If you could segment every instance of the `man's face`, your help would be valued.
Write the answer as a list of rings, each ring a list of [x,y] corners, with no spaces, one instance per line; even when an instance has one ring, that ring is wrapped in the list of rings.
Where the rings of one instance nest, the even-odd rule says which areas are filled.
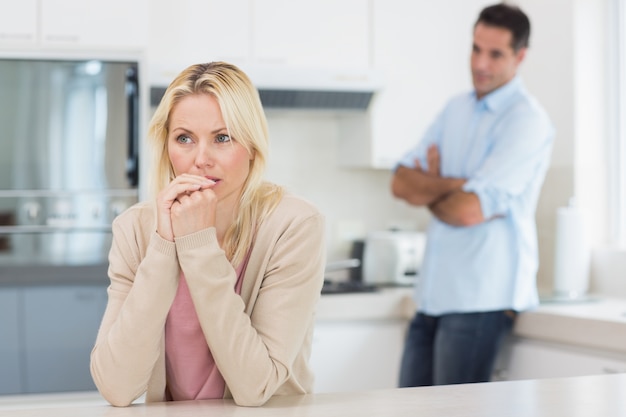
[[[525,56],[526,48],[522,48],[515,52],[512,46],[512,34],[510,30],[504,28],[486,25],[478,22],[474,30],[473,45],[471,57],[471,69],[474,88],[479,99],[510,81],[515,76],[517,68]]]

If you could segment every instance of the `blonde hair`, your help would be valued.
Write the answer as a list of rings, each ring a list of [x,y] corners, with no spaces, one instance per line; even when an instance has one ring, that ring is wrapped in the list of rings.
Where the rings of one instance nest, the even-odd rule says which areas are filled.
[[[212,62],[192,65],[181,72],[168,87],[150,122],[148,133],[148,142],[152,149],[153,163],[151,169],[151,196],[154,201],[158,193],[174,179],[175,175],[167,150],[170,116],[173,108],[185,97],[196,94],[209,94],[217,100],[229,135],[244,147],[253,157],[250,161],[250,171],[243,187],[234,223],[228,227],[222,244],[227,256],[236,267],[244,258],[253,241],[256,230],[261,221],[275,208],[283,193],[282,187],[263,181],[269,147],[267,123],[258,92],[246,74],[234,65],[223,62]]]

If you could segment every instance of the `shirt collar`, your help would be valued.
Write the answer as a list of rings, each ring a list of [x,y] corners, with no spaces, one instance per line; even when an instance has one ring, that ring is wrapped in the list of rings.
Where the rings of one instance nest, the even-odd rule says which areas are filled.
[[[511,97],[524,87],[523,86],[522,78],[516,75],[512,80],[483,97],[478,103],[482,103],[485,108],[494,111],[496,111],[508,102]],[[476,93],[474,91],[474,97],[476,97]]]

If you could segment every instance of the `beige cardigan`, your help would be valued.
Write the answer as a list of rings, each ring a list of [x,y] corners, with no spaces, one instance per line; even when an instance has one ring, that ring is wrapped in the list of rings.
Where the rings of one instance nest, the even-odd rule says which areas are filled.
[[[96,386],[105,399],[115,406],[126,406],[146,392],[146,402],[164,401],[166,389],[164,343],[165,320],[176,293],[181,267],[185,275],[202,328],[217,365],[226,383],[225,397],[232,397],[238,405],[262,405],[273,395],[288,395],[311,393],[313,385],[313,375],[308,365],[312,340],[315,306],[320,296],[326,254],[323,216],[310,204],[287,193],[277,207],[259,227],[245,273],[241,295],[235,294],[236,273],[218,244],[214,227],[169,242],[156,234],[153,207],[147,203],[139,203],[117,217],[113,223],[113,242],[109,256],[109,273],[108,303],[91,356],[91,372]]]

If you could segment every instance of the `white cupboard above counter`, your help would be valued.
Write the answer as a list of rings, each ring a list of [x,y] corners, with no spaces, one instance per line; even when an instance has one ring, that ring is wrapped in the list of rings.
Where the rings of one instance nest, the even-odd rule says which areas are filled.
[[[339,145],[339,163],[345,167],[391,169],[403,155],[420,141],[427,128],[450,97],[471,88],[469,61],[471,42],[472,25],[484,1],[470,0],[454,3],[455,13],[449,13],[450,3],[396,0],[371,0],[372,9],[371,50],[371,67],[381,73],[384,86],[375,96],[369,108],[367,117],[346,117],[340,126],[342,139]],[[445,16],[446,24],[441,25],[441,16]]]
[[[147,46],[148,26],[148,0],[12,0],[0,0],[0,49],[24,51],[56,50],[54,51],[77,50],[95,52],[102,50],[142,51]]]
[[[0,0],[0,46],[27,47],[35,45],[38,37],[38,22],[37,18],[38,4],[38,0]]]
[[[234,0],[226,2],[217,0],[152,0],[150,4],[150,42],[148,46],[148,57],[149,65],[166,72],[165,76],[172,72],[177,73],[191,64],[219,60],[231,62],[245,69],[246,67],[336,69],[352,69],[367,70],[370,65],[370,13],[368,0],[343,0],[338,2],[333,0]]]
[[[381,81],[370,65],[370,41],[371,15],[368,0],[344,0],[337,2],[330,0],[313,1],[305,0],[236,0],[228,3],[215,0],[182,0],[172,7],[172,0],[151,1],[150,30],[150,41],[147,52],[152,107],[157,105],[166,87],[181,70],[192,64],[219,60],[234,63],[245,71],[259,90],[264,107],[271,110],[332,110],[365,112],[374,93],[380,89]],[[172,25],[171,21],[182,21],[185,25]]]

